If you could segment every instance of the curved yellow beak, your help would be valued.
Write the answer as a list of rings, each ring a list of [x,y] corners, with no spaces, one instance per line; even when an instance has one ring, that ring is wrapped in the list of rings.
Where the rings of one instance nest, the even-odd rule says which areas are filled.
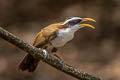
[[[91,18],[83,18],[82,23],[85,22],[89,21],[93,22],[97,22],[93,19]],[[95,27],[89,24],[81,24],[81,26],[85,27],[89,27],[93,29],[95,29]]]

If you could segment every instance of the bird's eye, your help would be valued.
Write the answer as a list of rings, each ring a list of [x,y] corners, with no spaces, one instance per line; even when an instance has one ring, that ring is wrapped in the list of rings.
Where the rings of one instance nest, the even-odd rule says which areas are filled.
[[[81,21],[81,19],[77,19],[79,20],[75,20],[69,21],[70,26],[71,25],[75,25],[80,23]]]
[[[74,20],[73,23],[77,23],[75,24],[80,23],[81,19],[77,19],[79,20]]]

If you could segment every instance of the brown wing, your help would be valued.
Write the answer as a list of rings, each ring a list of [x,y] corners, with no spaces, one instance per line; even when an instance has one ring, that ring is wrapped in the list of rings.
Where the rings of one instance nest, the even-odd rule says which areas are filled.
[[[57,36],[57,32],[59,28],[57,27],[62,25],[59,24],[61,23],[58,23],[50,25],[49,26],[42,29],[37,35],[34,41],[33,46],[37,47],[41,47],[41,48],[46,44],[52,39],[56,37]]]
[[[36,37],[34,41],[33,46],[42,48],[43,46],[49,42],[49,40],[55,37],[56,37],[57,34],[55,33],[57,32],[59,28],[57,27],[60,27],[60,22],[59,24],[57,23],[58,24],[53,24],[47,27],[46,27],[39,32]],[[30,72],[33,72],[36,68],[40,60],[41,59],[37,59],[32,56],[33,55],[27,54],[27,55],[21,63],[20,62],[19,69],[24,71],[27,70]]]

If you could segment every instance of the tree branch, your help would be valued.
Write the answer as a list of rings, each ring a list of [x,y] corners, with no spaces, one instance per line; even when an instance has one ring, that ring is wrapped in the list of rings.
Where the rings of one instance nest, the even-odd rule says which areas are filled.
[[[103,80],[103,79],[96,77],[93,76],[87,73],[83,72],[82,72],[71,66],[67,64],[66,65],[65,63],[63,68],[63,63],[62,63],[58,60],[53,57],[49,56],[49,58],[47,55],[47,58],[43,51],[37,48],[36,48],[33,46],[27,43],[14,35],[10,33],[1,27],[0,28],[0,37],[9,42],[17,47],[18,47],[22,50],[27,52],[33,56],[37,58],[41,58],[43,61],[59,70],[78,79],[83,80]]]

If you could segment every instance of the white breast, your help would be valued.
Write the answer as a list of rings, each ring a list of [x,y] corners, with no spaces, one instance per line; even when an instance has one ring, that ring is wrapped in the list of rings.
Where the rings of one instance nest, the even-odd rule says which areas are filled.
[[[52,45],[55,47],[59,47],[63,46],[69,41],[73,39],[74,35],[74,32],[76,31],[74,31],[69,28],[65,29],[62,29],[58,31],[58,34],[56,38],[51,41]]]

